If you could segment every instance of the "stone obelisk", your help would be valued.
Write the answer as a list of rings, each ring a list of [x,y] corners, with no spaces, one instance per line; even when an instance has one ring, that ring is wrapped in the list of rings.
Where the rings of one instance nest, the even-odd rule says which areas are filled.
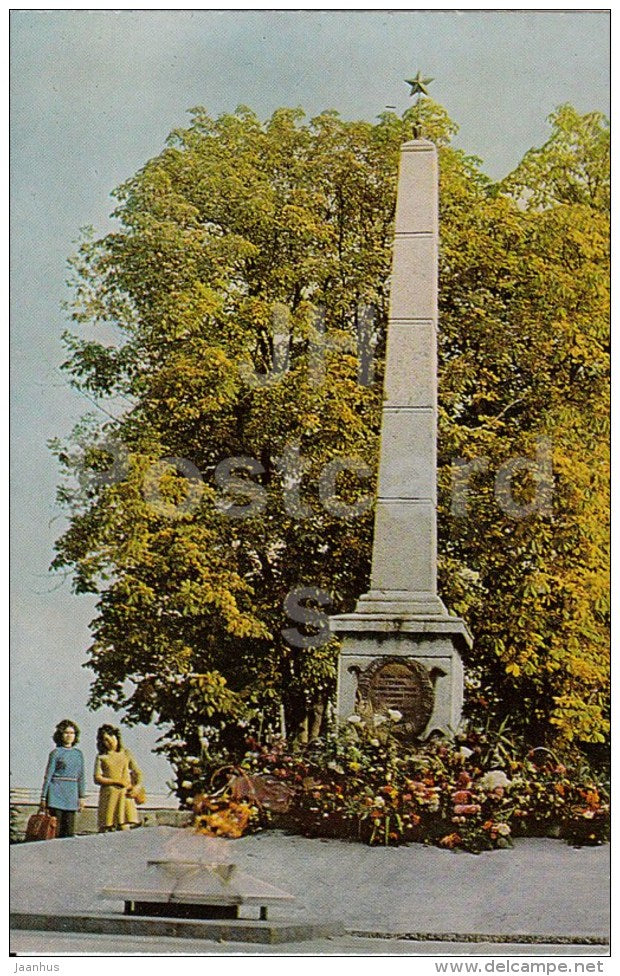
[[[354,713],[401,711],[404,728],[412,737],[425,738],[434,730],[446,733],[458,727],[462,705],[463,671],[458,648],[472,643],[464,621],[448,613],[437,592],[436,473],[437,399],[438,159],[435,145],[422,138],[402,145],[398,186],[381,433],[381,445],[370,590],[359,599],[354,613],[331,617],[330,628],[342,637],[338,683],[338,713],[340,720]]]

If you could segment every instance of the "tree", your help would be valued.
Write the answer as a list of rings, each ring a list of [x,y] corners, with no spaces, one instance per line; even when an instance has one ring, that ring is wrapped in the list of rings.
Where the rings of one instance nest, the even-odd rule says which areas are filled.
[[[581,120],[566,106],[551,117],[555,133],[542,150],[532,150],[502,186],[520,196],[527,186],[528,207],[515,207],[512,198],[487,194],[484,200],[459,201],[461,220],[443,219],[444,281],[441,315],[441,423],[443,510],[444,585],[448,600],[469,619],[477,639],[471,671],[480,687],[477,699],[498,717],[512,717],[537,741],[603,742],[609,729],[608,586],[608,532],[609,484],[608,215],[601,203],[608,191],[609,149],[602,118],[595,117],[599,137],[593,138],[593,116]],[[455,456],[471,463],[471,488],[466,511],[456,513],[448,463]],[[597,188],[588,204],[584,194],[575,202],[575,173],[585,174],[587,167],[580,140],[584,127],[592,137],[592,171],[597,173]],[[513,497],[501,497],[497,475],[513,466]],[[567,183],[562,184],[557,166],[559,139]],[[580,148],[574,166],[569,166],[568,144]],[[459,192],[473,197],[478,190],[470,180]],[[537,466],[524,462],[540,454]],[[572,134],[566,123],[578,118]],[[607,185],[602,179],[607,159]]]
[[[383,350],[399,147],[420,123],[441,148],[441,336],[440,452],[442,587],[450,606],[470,619],[477,643],[468,669],[483,685],[470,702],[489,702],[498,721],[506,711],[537,736],[598,740],[606,732],[606,571],[605,488],[607,220],[598,183],[595,200],[563,201],[545,190],[558,140],[529,155],[503,186],[490,183],[476,160],[448,145],[455,128],[441,108],[425,98],[401,118],[388,111],[374,123],[344,121],[331,110],[306,123],[300,111],[279,110],[263,125],[247,107],[214,120],[197,108],[187,129],[173,131],[163,152],[117,191],[120,229],[99,240],[86,237],[73,263],[73,320],[87,336],[66,335],[70,381],[113,415],[101,423],[86,417],[67,446],[54,445],[69,478],[59,491],[71,519],[58,544],[54,568],[72,572],[76,592],[100,593],[88,666],[95,672],[90,705],[111,704],[131,722],[158,721],[170,735],[163,745],[183,779],[184,763],[223,727],[230,745],[248,720],[275,725],[283,709],[288,733],[303,738],[319,733],[334,686],[336,646],[323,638],[317,604],[332,613],[350,609],[368,582],[372,526],[371,495],[377,462]],[[498,506],[494,490],[497,465],[533,449],[543,435],[553,444],[553,508],[517,520]],[[468,517],[454,509],[450,480],[454,459],[484,456],[489,464],[472,478]],[[532,485],[524,468],[512,480],[511,509],[531,501]],[[601,147],[599,118],[589,128],[591,153]],[[113,327],[120,338],[106,345],[96,333]],[[530,178],[528,207],[522,201],[525,174]]]
[[[610,205],[610,134],[608,120],[599,112],[593,112],[580,116],[572,106],[564,104],[548,117],[553,129],[550,137],[542,147],[529,150],[519,165],[503,182],[503,188],[515,196],[522,197],[529,209],[543,209],[560,204],[581,204],[608,214]]]

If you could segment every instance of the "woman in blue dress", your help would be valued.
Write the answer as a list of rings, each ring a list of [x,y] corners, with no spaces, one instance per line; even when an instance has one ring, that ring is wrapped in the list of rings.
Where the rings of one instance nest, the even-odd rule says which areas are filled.
[[[76,812],[83,810],[85,792],[85,784],[84,761],[82,752],[75,747],[79,739],[79,729],[75,723],[69,720],[63,720],[57,725],[53,737],[56,747],[49,755],[41,796],[41,807],[48,809],[50,813],[58,819],[58,837],[75,837],[75,828]]]

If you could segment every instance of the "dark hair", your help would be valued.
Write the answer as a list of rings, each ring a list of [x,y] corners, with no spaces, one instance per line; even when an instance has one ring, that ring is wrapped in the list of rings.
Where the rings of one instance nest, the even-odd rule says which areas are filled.
[[[79,741],[80,731],[77,725],[72,720],[65,719],[58,723],[52,737],[56,746],[62,746],[63,733],[68,728],[73,728],[75,732],[74,746]]]
[[[104,735],[114,735],[117,740],[117,751],[121,751],[122,745],[120,730],[116,727],[109,724],[104,724],[98,729],[96,743],[97,741],[97,750],[99,754],[104,754],[107,750],[103,740]]]

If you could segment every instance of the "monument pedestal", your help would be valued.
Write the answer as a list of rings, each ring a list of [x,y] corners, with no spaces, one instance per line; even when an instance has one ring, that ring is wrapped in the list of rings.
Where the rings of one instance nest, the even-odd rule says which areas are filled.
[[[425,739],[435,731],[448,736],[456,731],[460,723],[463,697],[463,667],[459,650],[472,645],[471,637],[463,621],[447,614],[434,616],[398,615],[388,612],[357,612],[330,618],[330,628],[342,638],[338,676],[338,718],[341,723],[356,712],[362,716],[373,713],[386,714],[390,708],[399,711],[403,715],[398,729],[408,738]]]
[[[354,613],[330,618],[330,629],[342,638],[338,682],[338,719],[345,720],[354,712],[368,717],[394,709],[402,714],[401,731],[412,738],[425,738],[435,731],[450,735],[460,724],[463,693],[463,668],[459,651],[473,644],[464,621],[449,614],[437,593],[436,484],[437,392],[436,338],[438,318],[437,293],[438,247],[438,168],[436,147],[429,141],[417,139],[402,146],[397,198],[381,434],[381,447],[374,532],[370,592],[360,598]]]

